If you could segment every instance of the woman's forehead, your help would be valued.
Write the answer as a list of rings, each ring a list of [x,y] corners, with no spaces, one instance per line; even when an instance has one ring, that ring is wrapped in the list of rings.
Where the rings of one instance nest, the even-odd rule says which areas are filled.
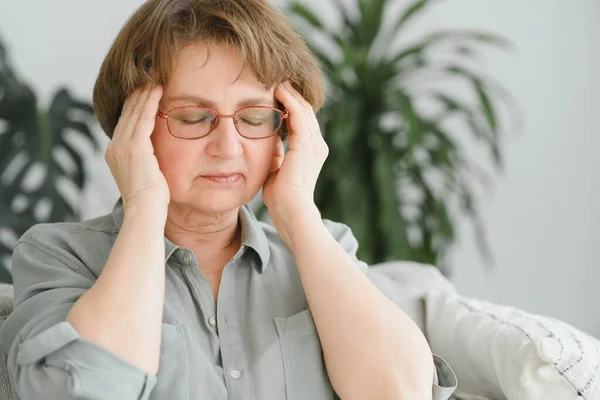
[[[185,47],[177,54],[176,63],[168,82],[163,99],[169,102],[193,102],[199,98],[213,103],[237,101],[241,99],[260,98],[274,100],[274,88],[267,88],[248,70],[239,52],[229,46],[214,44],[199,43]]]
[[[193,79],[200,82],[207,83],[212,83],[227,86],[238,83],[248,86],[264,87],[249,69],[240,53],[237,49],[231,47],[223,44],[207,44],[200,42],[186,46],[176,54],[175,63],[171,76],[177,81]]]
[[[163,97],[163,104],[175,107],[185,105],[192,105],[211,108],[218,109],[225,105],[230,105],[235,104],[234,108],[238,109],[243,107],[260,105],[269,106],[274,106],[275,100],[274,95],[266,95],[251,97],[247,97],[240,94],[240,96],[231,96],[231,98],[220,102],[200,95],[192,94],[173,95],[166,93]]]

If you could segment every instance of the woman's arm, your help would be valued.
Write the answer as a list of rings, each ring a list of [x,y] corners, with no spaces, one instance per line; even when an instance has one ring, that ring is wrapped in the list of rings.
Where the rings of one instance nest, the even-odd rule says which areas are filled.
[[[131,364],[153,375],[157,373],[159,364],[161,333],[165,278],[164,233],[165,216],[154,209],[130,209],[125,213],[122,226],[102,273],[92,287],[77,300],[66,318],[83,337],[110,350]]]
[[[322,344],[327,370],[333,386],[343,400],[362,399],[431,399],[434,368],[432,355],[425,338],[413,321],[377,289],[355,265],[354,261],[325,227],[314,203],[314,191],[319,173],[328,155],[328,148],[323,138],[313,108],[288,81],[277,87],[275,94],[289,112],[287,123],[289,134],[289,150],[284,155],[282,142],[275,150],[273,160],[273,169],[263,188],[263,197],[278,233],[294,253],[302,282]]]
[[[19,399],[69,400],[81,399],[147,400],[157,381],[156,377],[126,361],[105,347],[83,337],[66,318],[76,302],[97,283],[99,265],[108,254],[94,250],[97,241],[100,248],[106,248],[109,243],[108,231],[97,231],[92,224],[82,223],[75,230],[73,224],[38,224],[28,230],[15,245],[12,260],[12,272],[14,280],[14,309],[0,328],[0,339],[8,354],[6,365],[9,373],[13,391]],[[119,309],[116,314],[124,315]]]
[[[107,149],[105,157],[121,193],[124,211],[124,219],[117,238],[103,270],[96,282],[74,305],[66,318],[83,337],[112,351],[133,365],[152,374],[156,374],[159,366],[161,333],[165,278],[164,232],[170,193],[165,179],[159,168],[150,137],[154,129],[156,112],[163,92],[162,85],[148,85],[134,91],[124,102],[123,111]]]
[[[285,234],[295,256],[300,276],[322,345],[327,370],[334,389],[343,400],[356,399],[431,399],[434,367],[431,351],[425,338],[411,318],[382,294],[356,266],[354,261],[329,232],[323,223],[317,209],[294,212],[286,224]]]

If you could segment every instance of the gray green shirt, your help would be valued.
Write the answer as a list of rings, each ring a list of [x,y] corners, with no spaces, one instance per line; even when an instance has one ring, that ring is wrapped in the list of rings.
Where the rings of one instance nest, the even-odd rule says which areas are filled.
[[[15,299],[15,309],[2,326],[0,340],[8,352],[8,368],[15,398],[57,400],[73,399],[240,400],[332,400],[337,398],[326,373],[321,346],[296,266],[294,257],[272,226],[258,221],[246,205],[239,210],[243,245],[223,270],[218,300],[215,305],[210,285],[198,266],[193,252],[165,240],[165,293],[159,370],[156,376],[144,372],[108,350],[83,338],[66,319],[68,312],[80,296],[92,286],[104,267],[123,220],[123,206],[119,199],[111,214],[83,222],[36,225],[20,238],[14,250],[12,261]],[[437,377],[433,385],[434,400],[447,400],[457,384],[454,375],[443,359],[434,356]],[[326,227],[345,250],[355,259],[357,268],[366,273],[367,265],[356,259],[357,243],[349,228],[342,224],[324,220]]]

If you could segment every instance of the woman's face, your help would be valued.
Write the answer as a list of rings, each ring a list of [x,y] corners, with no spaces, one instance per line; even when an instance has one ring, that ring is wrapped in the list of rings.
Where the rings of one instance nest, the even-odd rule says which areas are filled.
[[[262,139],[247,139],[239,135],[231,118],[220,119],[215,129],[209,135],[193,140],[178,139],[169,133],[166,120],[157,117],[152,139],[155,153],[170,190],[171,202],[185,206],[189,206],[203,213],[217,213],[229,211],[248,202],[258,193],[269,173],[278,135]],[[244,105],[276,106],[274,89],[268,90],[249,73],[240,74],[244,63],[236,51],[224,45],[204,44],[200,43],[184,47],[177,56],[177,63],[159,104],[160,111],[166,113],[175,107],[197,105],[191,98],[199,98],[220,114],[232,114]],[[238,174],[225,179],[215,177],[223,174]]]

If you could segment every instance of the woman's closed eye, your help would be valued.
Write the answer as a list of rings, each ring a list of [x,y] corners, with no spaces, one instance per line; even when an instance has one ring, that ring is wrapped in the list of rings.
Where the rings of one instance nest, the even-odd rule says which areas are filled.
[[[208,123],[214,124],[217,121],[213,113],[186,113],[188,114],[174,115],[173,114],[173,118],[178,122],[185,125],[207,124]]]
[[[256,127],[261,126],[267,123],[268,123],[268,118],[262,117],[251,117],[245,116],[240,118],[236,121]]]
[[[236,122],[242,123],[252,127],[259,127],[263,126],[267,124],[272,124],[274,116],[273,110],[269,109],[247,109],[240,112],[236,115]]]

